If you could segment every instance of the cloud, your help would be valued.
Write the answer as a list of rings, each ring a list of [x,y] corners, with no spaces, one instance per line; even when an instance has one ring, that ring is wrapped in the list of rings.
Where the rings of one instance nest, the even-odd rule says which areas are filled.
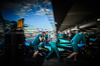
[[[50,6],[51,5],[51,1],[49,0],[45,0],[41,3],[46,6]]]
[[[19,16],[20,17],[24,17],[26,14],[26,12],[19,12],[21,11],[17,12],[19,11],[15,12],[14,14]]]
[[[19,8],[19,10],[15,10],[14,13],[14,14],[19,16],[20,17],[29,16],[28,13],[28,12],[32,11],[32,7],[31,9],[29,5],[27,6],[23,6],[23,8]]]
[[[2,6],[13,11],[13,14],[18,15],[20,17],[28,16],[28,14],[26,14],[30,12],[31,14],[32,10],[36,11],[36,13],[34,15],[45,15],[45,13],[52,13],[52,10],[48,8],[48,9],[45,10],[45,8],[42,8],[42,5],[50,5],[51,3],[49,0],[44,0],[43,2],[42,0],[25,0],[25,1],[22,1],[22,0],[18,2],[10,2],[10,1],[6,1],[4,4],[2,4]],[[40,10],[37,10],[38,7],[40,8]],[[8,6],[10,6],[8,7]],[[42,2],[41,1],[42,1]],[[6,4],[6,5],[5,5]],[[37,10],[37,11],[36,10]]]
[[[45,15],[45,13],[36,13],[33,15]]]
[[[32,4],[28,3],[26,4],[29,6]]]
[[[54,12],[50,9],[45,9],[46,13],[52,13]]]
[[[35,4],[33,4],[33,8],[36,8],[38,6]]]
[[[46,11],[52,11],[50,9],[46,9]]]
[[[44,9],[41,8],[41,9],[37,11],[35,11],[39,13],[44,12]]]
[[[47,15],[48,18],[54,18],[54,16],[52,15]]]
[[[5,1],[4,5],[3,3],[2,6],[3,8],[11,10],[13,14],[14,14],[20,17],[23,17],[28,14],[26,13],[33,10],[30,8],[32,6],[31,3],[25,2],[21,3],[23,2],[18,3],[20,2],[15,2]],[[6,5],[5,6],[5,4],[6,4]]]
[[[34,15],[45,15],[45,12],[43,8],[39,8],[41,9],[37,11],[36,12]]]
[[[25,6],[22,8],[26,9],[30,7],[29,6]]]
[[[25,10],[23,9],[20,11],[25,12]]]
[[[47,5],[51,5],[51,2],[48,2]]]
[[[49,14],[53,16],[52,13],[53,15],[53,11],[50,9],[40,8],[40,10],[36,11],[37,12],[33,15],[42,15]],[[51,17],[51,16],[50,15],[50,17]]]
[[[37,3],[39,2],[34,2],[28,1],[30,2],[24,2],[24,5],[20,7],[22,8],[19,8],[19,10],[15,10],[15,13],[13,13],[21,17],[24,16],[28,16],[28,14],[29,12],[33,14],[32,11],[33,10],[37,12],[33,15],[44,15],[45,13],[43,7],[42,9],[40,4]],[[40,9],[41,10],[36,11],[37,9],[38,6]],[[36,1],[37,1],[38,0],[36,0]],[[20,13],[20,14],[19,15],[19,13]]]
[[[27,9],[28,12],[33,10],[31,9]]]

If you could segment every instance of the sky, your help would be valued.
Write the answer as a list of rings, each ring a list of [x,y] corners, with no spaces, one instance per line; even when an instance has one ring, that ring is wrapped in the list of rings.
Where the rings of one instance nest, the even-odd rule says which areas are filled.
[[[25,28],[26,29],[30,29],[41,28],[46,29],[51,31],[51,30],[55,29],[55,23],[54,18],[52,5],[51,0],[7,0],[0,2],[0,9],[2,13],[3,18],[6,20],[12,21],[16,21],[22,18],[24,18],[24,24],[28,26],[30,26]]]

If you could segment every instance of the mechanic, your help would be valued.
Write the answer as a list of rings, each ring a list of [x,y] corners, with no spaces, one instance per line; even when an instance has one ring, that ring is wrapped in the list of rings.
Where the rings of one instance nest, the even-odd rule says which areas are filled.
[[[45,37],[45,32],[42,32],[42,34],[37,35],[33,42],[32,41],[33,47],[35,51],[33,55],[33,58],[37,58],[36,57],[39,51],[38,46],[40,42],[41,40],[42,42],[44,35]]]
[[[59,36],[55,35],[52,41],[51,46],[51,50],[46,57],[47,61],[48,59],[53,52],[55,52],[57,56],[59,62],[61,62],[61,61],[58,49],[57,48],[57,44],[59,41],[58,37]]]
[[[43,38],[43,42],[44,40],[43,44],[46,45],[48,41],[49,36],[48,35],[48,31],[46,31],[46,34]]]
[[[66,36],[64,32],[61,32],[60,37],[61,38],[65,38]]]
[[[42,38],[44,38],[44,41],[48,41],[48,31],[46,31],[46,35]]]
[[[83,42],[86,46],[86,37],[85,39],[86,30],[84,29],[82,29],[81,32],[77,33],[72,39],[71,41],[72,43],[71,42],[73,49],[74,52],[71,54],[66,58],[66,62],[69,62],[69,59],[73,57],[74,55],[74,62],[78,61],[77,60],[76,57],[78,53],[78,45],[77,45],[80,41],[84,41]]]
[[[75,34],[79,33],[81,31],[79,29],[75,31]]]
[[[58,31],[56,35],[58,36],[59,39],[60,37],[61,31]]]

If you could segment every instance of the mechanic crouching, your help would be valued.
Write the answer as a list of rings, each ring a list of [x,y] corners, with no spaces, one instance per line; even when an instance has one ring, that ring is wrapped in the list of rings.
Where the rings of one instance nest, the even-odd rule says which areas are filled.
[[[86,30],[84,29],[82,29],[81,32],[78,33],[72,38],[71,43],[72,41],[71,45],[72,43],[73,53],[69,55],[66,59],[66,62],[69,62],[69,59],[73,57],[74,57],[74,62],[78,61],[77,60],[78,49],[78,45],[77,45],[80,41],[84,41],[83,42],[86,46],[86,37],[85,39]]]

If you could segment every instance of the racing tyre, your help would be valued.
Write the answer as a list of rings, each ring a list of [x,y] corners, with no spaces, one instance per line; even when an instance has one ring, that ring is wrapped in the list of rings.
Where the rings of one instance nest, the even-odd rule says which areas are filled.
[[[82,51],[82,54],[83,58],[87,59],[85,60],[90,60],[95,59],[96,55],[96,52],[90,49],[86,49]]]

